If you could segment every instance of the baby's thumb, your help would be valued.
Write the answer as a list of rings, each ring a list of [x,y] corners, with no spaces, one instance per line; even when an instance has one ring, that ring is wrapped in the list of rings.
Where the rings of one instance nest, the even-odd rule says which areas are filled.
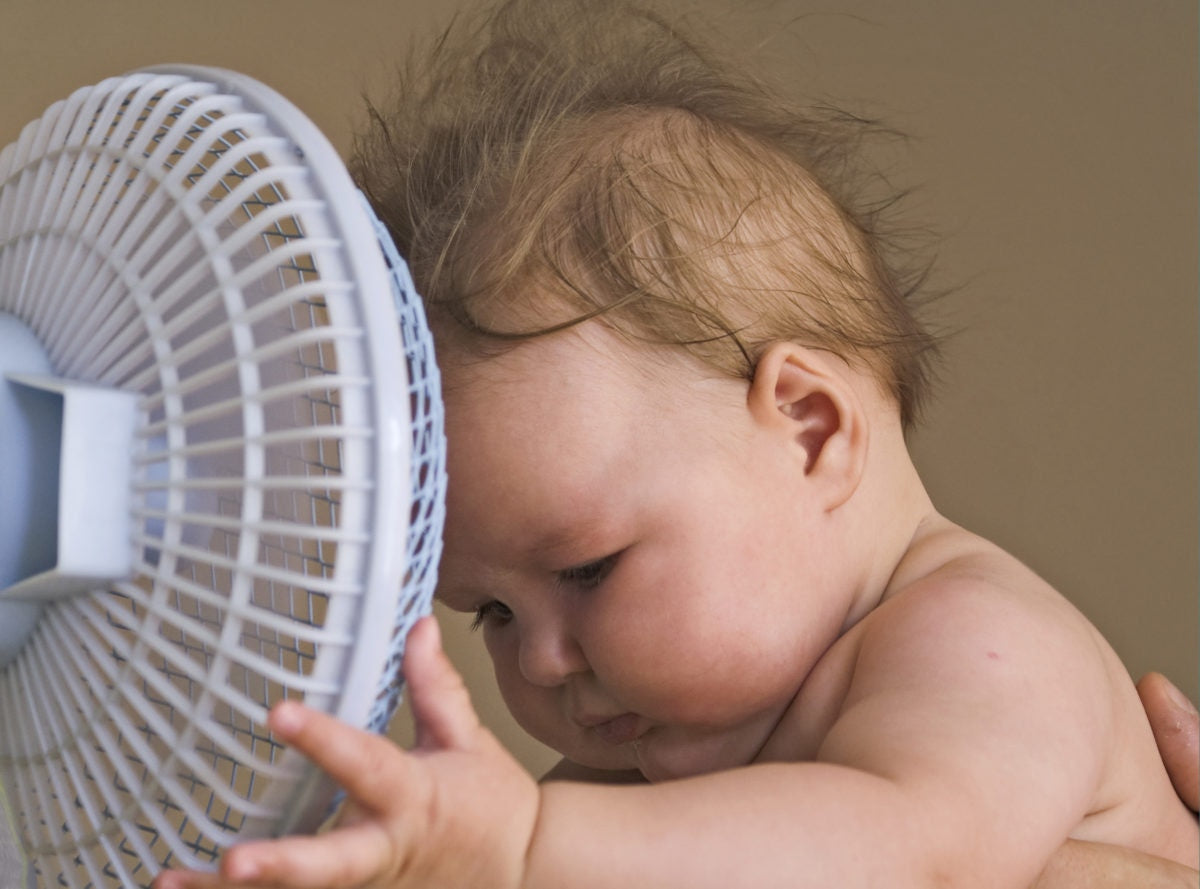
[[[479,720],[473,708],[464,682],[443,651],[439,627],[434,617],[424,617],[414,626],[407,639],[403,665],[416,727],[416,750],[469,748],[479,728]]]

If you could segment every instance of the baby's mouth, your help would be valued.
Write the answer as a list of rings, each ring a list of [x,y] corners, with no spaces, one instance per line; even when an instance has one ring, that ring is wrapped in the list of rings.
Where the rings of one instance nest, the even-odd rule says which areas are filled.
[[[645,731],[644,723],[638,715],[633,713],[627,713],[590,726],[591,730],[602,740],[615,746],[635,742]]]

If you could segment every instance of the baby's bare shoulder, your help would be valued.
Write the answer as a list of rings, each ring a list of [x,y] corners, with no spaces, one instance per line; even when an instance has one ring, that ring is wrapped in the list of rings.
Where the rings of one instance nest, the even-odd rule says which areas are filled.
[[[897,641],[896,624],[901,634],[914,631],[931,633],[924,647],[937,651],[943,642],[948,652],[954,652],[959,641],[999,640],[1007,633],[1018,633],[1021,639],[1045,639],[1063,636],[1086,650],[1070,653],[1092,661],[1102,640],[1090,622],[1067,599],[1021,561],[990,541],[948,523],[917,542],[899,565],[879,606],[864,623],[864,642]]]
[[[984,725],[987,731],[975,735],[977,748],[1025,752],[1027,770],[1053,763],[1043,780],[1059,780],[1073,773],[1081,818],[1070,830],[1075,838],[1117,843],[1181,860],[1179,849],[1195,845],[1195,823],[1172,794],[1130,677],[1115,651],[1082,613],[1034,572],[1000,548],[966,533],[934,542],[880,606],[863,621],[854,666],[840,710],[844,716],[864,703],[875,718],[912,719],[919,727],[940,726],[944,738],[955,738]]]
[[[938,725],[950,737],[963,726],[986,726],[996,740],[1006,735],[1023,745],[1040,737],[1068,748],[1079,745],[1088,750],[1095,781],[1109,759],[1115,735],[1113,721],[1129,677],[1101,635],[1071,603],[1025,565],[995,545],[948,523],[935,534],[926,535],[898,567],[883,601],[857,625],[854,663],[838,710],[843,718],[859,707],[922,727]]]
[[[1053,675],[1062,695],[1086,693],[1092,711],[1104,716],[1111,685],[1099,635],[1063,597],[1016,559],[983,539],[949,525],[947,531],[927,536],[897,568],[882,602],[833,644],[807,678],[780,729],[781,745],[804,759],[824,747],[828,731],[849,711],[869,697],[876,708],[898,707],[912,713],[931,705],[936,715],[977,713],[976,700],[985,699],[997,704],[1002,696],[1020,704],[1033,703],[1024,686],[1036,681],[1040,692],[1055,693],[1037,677]],[[1091,726],[1095,737],[1108,734],[1099,721]]]

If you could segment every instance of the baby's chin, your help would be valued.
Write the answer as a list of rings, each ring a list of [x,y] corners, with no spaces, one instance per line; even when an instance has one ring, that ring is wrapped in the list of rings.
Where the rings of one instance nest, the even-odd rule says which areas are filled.
[[[570,751],[559,750],[567,759],[588,768],[602,771],[625,772],[638,770],[637,758],[630,744],[615,745],[588,744],[577,745]]]
[[[629,745],[634,758],[634,767],[651,783],[687,778],[746,765],[751,761],[751,756],[743,755],[732,746],[727,739],[718,735],[695,738],[672,737],[670,732],[651,731]]]
[[[648,728],[632,740],[622,743],[611,743],[598,739],[594,733],[585,732],[582,737],[575,734],[569,739],[559,738],[542,740],[568,760],[590,769],[618,772],[638,771],[650,783],[691,777],[746,765],[752,761],[758,749],[746,738],[720,731],[706,732],[658,725]]]

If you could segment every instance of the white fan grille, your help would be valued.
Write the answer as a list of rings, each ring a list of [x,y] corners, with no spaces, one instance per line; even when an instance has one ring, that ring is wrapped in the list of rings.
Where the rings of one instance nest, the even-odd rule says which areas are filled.
[[[212,83],[181,75],[144,73],[106,81],[54,106],[0,155],[0,309],[23,321],[42,343],[57,374],[139,393],[142,419],[135,458],[134,579],[50,605],[27,643],[0,676],[0,773],[24,844],[44,886],[145,886],[163,864],[203,867],[234,841],[314,822],[327,808],[332,789],[315,783],[306,763],[276,743],[264,726],[269,705],[290,696],[363,724],[373,703],[397,607],[408,497],[407,442],[386,430],[407,431],[406,391],[395,321],[382,259],[354,251],[373,239],[344,221],[362,216],[340,166],[315,162],[314,152],[333,151],[300,124],[282,129],[255,105]]]
[[[421,301],[405,263],[397,251],[386,228],[363,197],[364,210],[371,219],[391,277],[393,299],[404,345],[406,374],[409,382],[409,410],[412,444],[409,468],[411,491],[403,590],[393,628],[389,655],[367,723],[369,730],[384,732],[399,703],[402,688],[401,665],[406,635],[419,618],[431,611],[443,541],[447,479],[446,446],[440,372],[435,359],[433,339]]]

